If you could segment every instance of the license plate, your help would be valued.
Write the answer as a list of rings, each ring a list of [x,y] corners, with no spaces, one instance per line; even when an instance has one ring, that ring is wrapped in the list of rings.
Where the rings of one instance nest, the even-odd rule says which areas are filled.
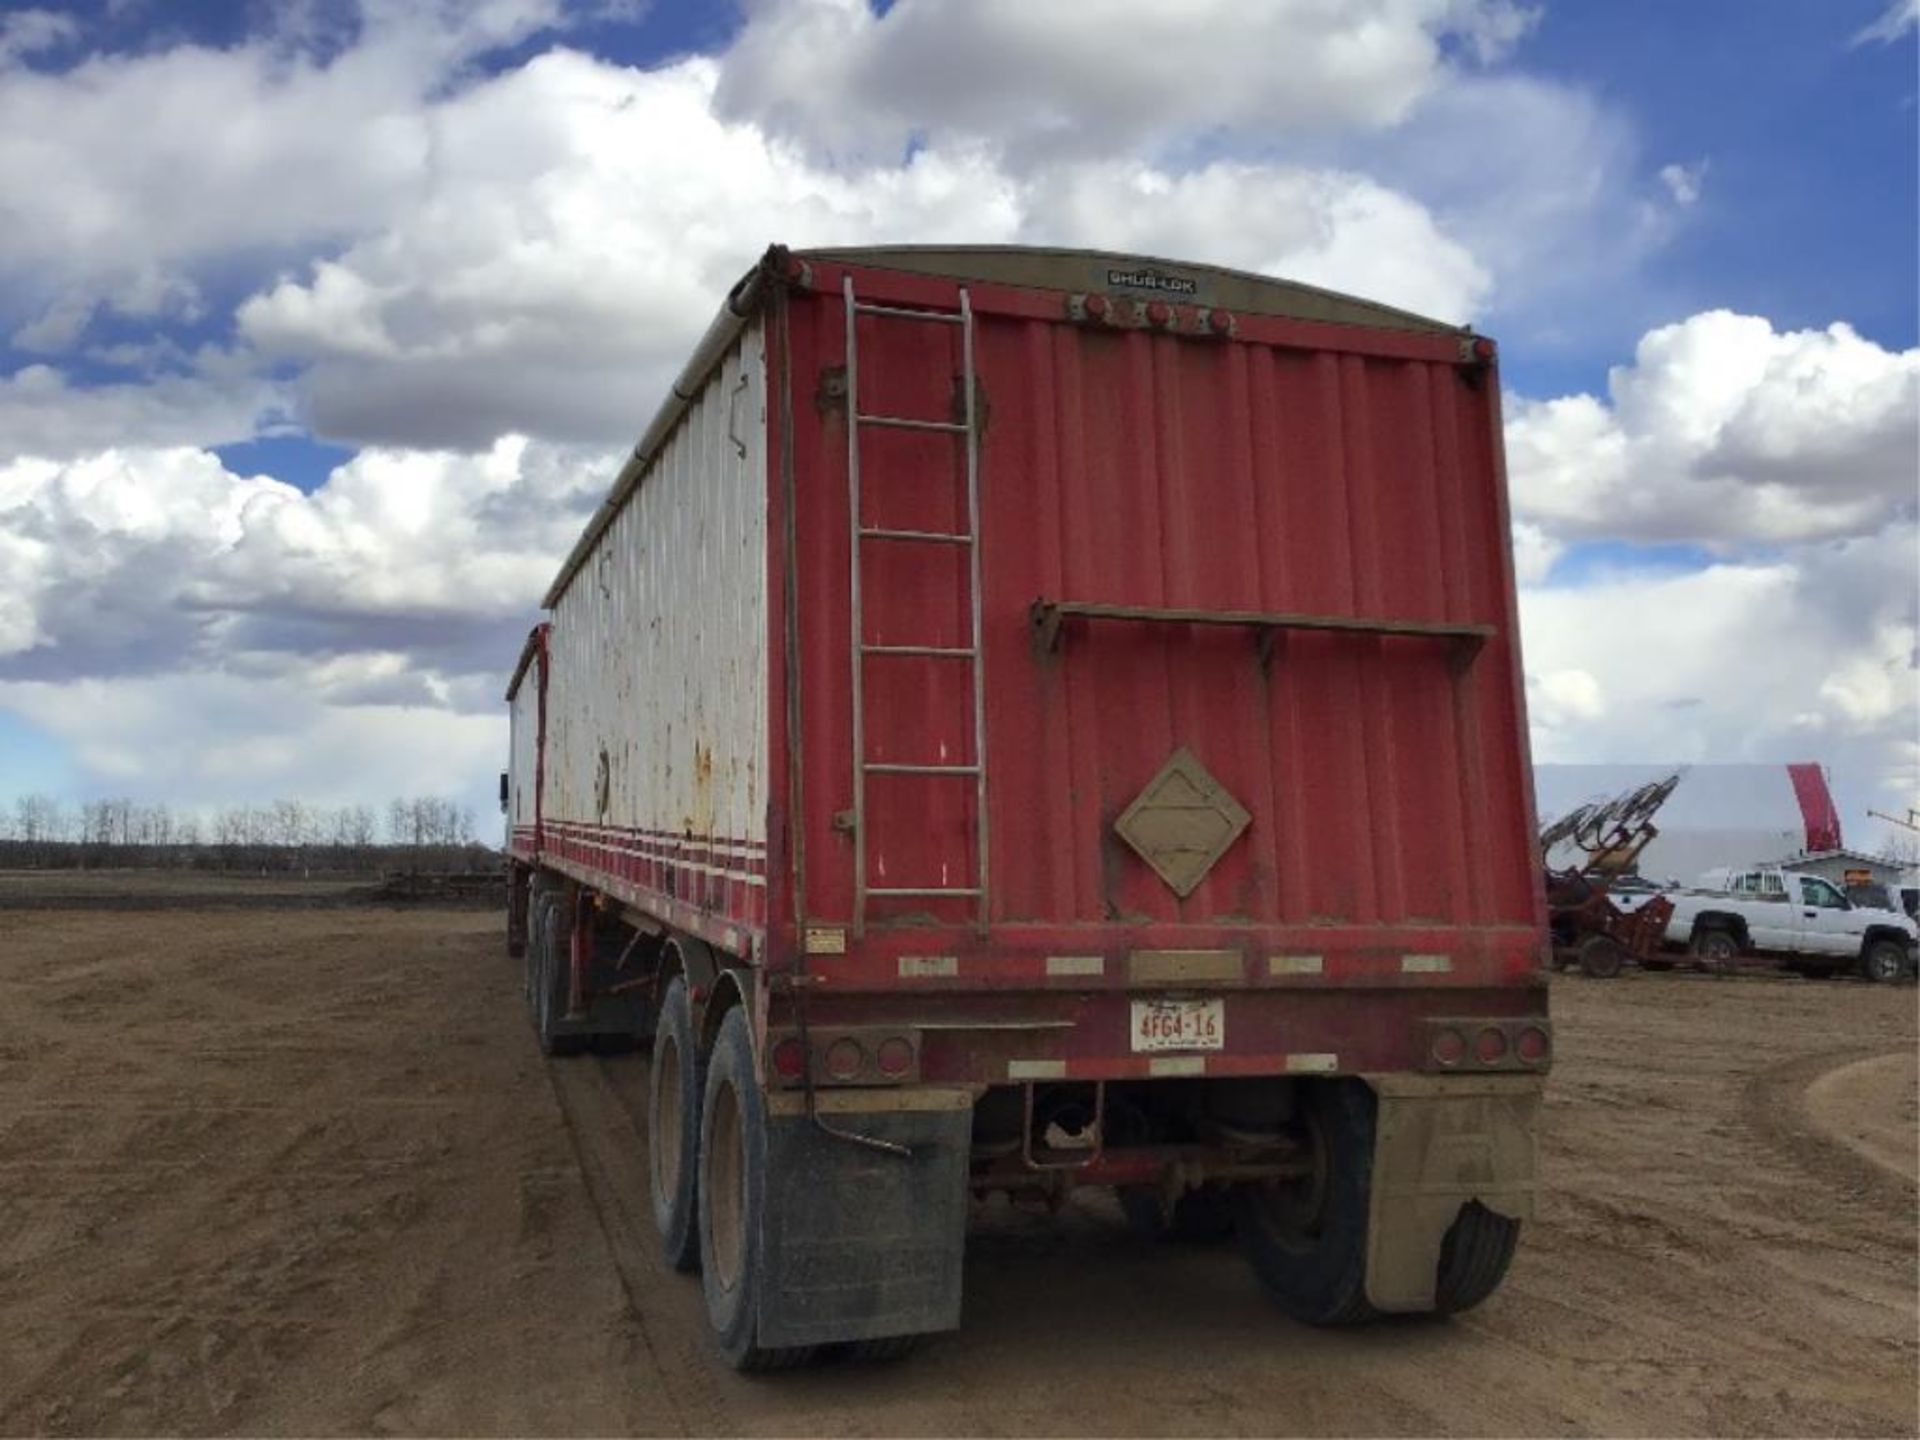
[[[1224,1045],[1224,1001],[1219,999],[1203,1000],[1136,1000],[1131,1003],[1131,1048],[1135,1052],[1198,1050],[1221,1050]]]

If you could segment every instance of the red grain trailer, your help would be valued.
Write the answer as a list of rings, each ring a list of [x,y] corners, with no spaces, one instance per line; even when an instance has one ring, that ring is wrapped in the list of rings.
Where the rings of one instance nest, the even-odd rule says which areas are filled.
[[[652,1034],[651,1197],[669,1258],[701,1273],[715,1337],[736,1366],[784,1364],[839,1341],[882,1351],[956,1325],[969,1197],[1112,1185],[1136,1221],[1163,1230],[1236,1227],[1256,1274],[1288,1315],[1318,1324],[1475,1305],[1498,1285],[1534,1199],[1536,1107],[1552,1050],[1493,344],[1465,330],[1301,285],[1203,266],[1078,251],[946,247],[771,252],[739,283],[558,576],[512,682],[510,936],[549,1052],[607,1030]]]

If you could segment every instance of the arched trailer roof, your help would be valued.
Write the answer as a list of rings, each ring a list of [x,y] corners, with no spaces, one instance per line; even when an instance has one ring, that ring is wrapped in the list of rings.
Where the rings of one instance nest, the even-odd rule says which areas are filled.
[[[552,609],[597,541],[646,474],[649,465],[711,373],[765,303],[771,286],[812,260],[938,276],[957,280],[1071,293],[1124,289],[1242,313],[1394,331],[1469,336],[1471,329],[1306,284],[1218,266],[1102,251],[1044,247],[915,245],[792,250],[776,245],[735,285],[568,556],[541,603]]]

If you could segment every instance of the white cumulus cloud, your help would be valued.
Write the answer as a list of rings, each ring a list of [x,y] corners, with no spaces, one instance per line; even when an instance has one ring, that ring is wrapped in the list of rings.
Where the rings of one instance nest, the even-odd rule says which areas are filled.
[[[1504,0],[1197,0],[1174,6],[1150,0],[1092,0],[1072,5],[1038,5],[1017,0],[902,0],[879,14],[864,0],[754,0],[745,29],[727,51],[718,99],[721,110],[847,160],[889,163],[916,138],[981,137],[1005,148],[1016,164],[1072,156],[1106,157],[1145,154],[1196,135],[1256,136],[1263,145],[1284,134],[1390,127],[1450,77],[1449,43],[1487,64],[1506,54],[1530,25],[1533,12]]]
[[[1585,394],[1542,401],[1516,400],[1509,411],[1507,435],[1516,513],[1564,538],[1609,536],[1652,541],[1795,542],[1869,533],[1913,509],[1920,458],[1920,350],[1889,351],[1839,322],[1822,330],[1778,332],[1763,318],[1713,310],[1652,331],[1640,341],[1633,364],[1611,371],[1608,399]]]

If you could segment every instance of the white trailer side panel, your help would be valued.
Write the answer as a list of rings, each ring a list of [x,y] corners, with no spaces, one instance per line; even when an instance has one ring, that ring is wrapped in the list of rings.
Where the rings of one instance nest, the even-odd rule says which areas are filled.
[[[551,621],[544,820],[547,852],[567,862],[755,924],[764,920],[768,756],[766,664],[767,512],[764,331],[755,323],[712,374],[649,470],[556,603]]]
[[[507,822],[509,847],[530,848],[535,821],[539,693],[541,681],[541,662],[536,654],[527,667],[509,701],[510,747]]]

